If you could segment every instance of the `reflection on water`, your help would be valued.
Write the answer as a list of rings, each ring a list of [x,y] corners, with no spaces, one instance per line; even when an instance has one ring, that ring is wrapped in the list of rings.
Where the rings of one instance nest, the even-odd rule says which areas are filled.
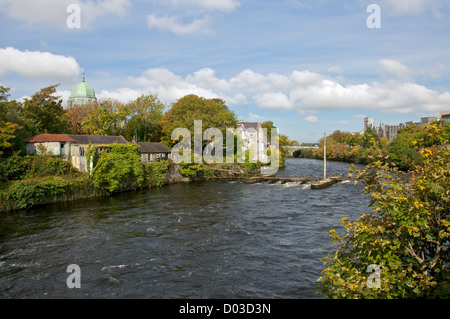
[[[361,193],[362,186],[343,182],[322,190],[311,190],[308,184],[291,183],[283,184],[249,184],[234,182],[217,181],[170,185],[159,189],[123,194],[110,198],[80,201],[37,208],[33,210],[0,216],[0,297],[5,298],[195,298],[321,298],[314,294],[322,266],[321,260],[332,248],[328,235],[330,229],[340,229],[340,219],[345,216],[355,219],[362,213],[368,211],[369,196]],[[323,173],[322,161],[303,159],[289,159],[285,168],[279,171],[278,176],[321,177]],[[67,274],[66,269],[69,264],[78,264],[81,269],[81,289],[69,289],[66,285]],[[331,162],[327,164],[329,174],[347,174],[347,164]]]

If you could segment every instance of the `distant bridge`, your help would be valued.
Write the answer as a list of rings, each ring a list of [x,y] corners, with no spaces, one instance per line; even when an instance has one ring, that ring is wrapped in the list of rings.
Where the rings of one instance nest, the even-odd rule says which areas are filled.
[[[282,148],[283,148],[288,152],[288,156],[293,156],[293,153],[298,150],[307,149],[316,149],[320,147],[316,146],[282,146]]]

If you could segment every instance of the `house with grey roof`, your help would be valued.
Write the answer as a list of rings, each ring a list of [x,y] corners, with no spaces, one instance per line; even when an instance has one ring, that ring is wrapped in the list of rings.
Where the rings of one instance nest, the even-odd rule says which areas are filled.
[[[43,133],[24,140],[22,141],[26,143],[26,148],[27,154],[38,154],[59,155],[63,159],[72,163],[72,166],[81,171],[87,171],[87,163],[86,158],[87,150],[90,144],[95,147],[99,155],[103,149],[108,149],[109,145],[116,143],[121,144],[128,144],[127,140],[121,136],[84,135],[60,134],[51,134]]]
[[[139,142],[138,145],[140,145],[141,149],[141,162],[144,163],[149,163],[155,161],[159,159],[166,159],[164,158],[170,159],[171,157],[171,151],[166,145],[162,143],[152,142]]]

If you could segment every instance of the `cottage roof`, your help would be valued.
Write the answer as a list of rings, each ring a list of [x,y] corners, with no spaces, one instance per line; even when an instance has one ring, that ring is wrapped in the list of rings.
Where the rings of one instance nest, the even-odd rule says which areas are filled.
[[[140,142],[137,144],[141,146],[141,153],[170,153],[171,151],[166,145],[162,143],[152,142]]]
[[[238,123],[238,125],[242,125],[243,128],[246,129],[254,128],[255,130],[259,128],[258,127],[259,123],[257,122],[240,122],[242,123]]]
[[[66,134],[54,134],[44,133],[42,134],[36,135],[26,139],[22,142],[29,143],[36,143],[55,142],[76,142],[75,140]]]
[[[68,135],[69,137],[73,139],[79,144],[90,144],[88,143],[95,144],[111,144],[115,143],[122,144],[126,144],[128,143],[126,139],[124,137],[120,136],[113,136],[93,135]]]

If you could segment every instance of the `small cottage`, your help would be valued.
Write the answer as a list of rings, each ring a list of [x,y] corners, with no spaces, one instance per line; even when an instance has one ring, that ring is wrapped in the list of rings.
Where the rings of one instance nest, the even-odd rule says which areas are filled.
[[[171,151],[166,145],[162,143],[152,142],[139,142],[138,145],[140,145],[141,149],[141,162],[143,163],[147,163],[155,161],[162,159],[170,159],[171,157]]]
[[[74,167],[81,171],[87,171],[87,167],[86,154],[89,144],[96,147],[98,154],[109,145],[116,143],[121,144],[127,144],[128,142],[121,136],[82,135],[62,134],[51,134],[43,133],[24,140],[22,141],[26,143],[26,148],[27,154],[40,154],[57,155],[62,156],[62,160],[70,161]]]

